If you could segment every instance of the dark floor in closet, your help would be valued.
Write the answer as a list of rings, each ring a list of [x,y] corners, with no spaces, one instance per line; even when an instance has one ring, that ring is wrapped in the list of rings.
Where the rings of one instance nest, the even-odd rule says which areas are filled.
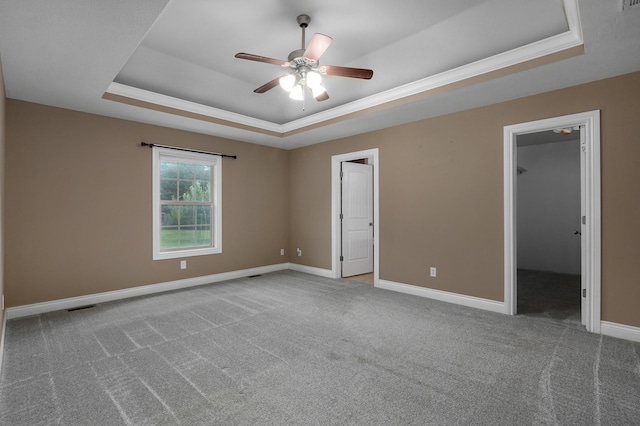
[[[563,274],[528,270],[518,270],[518,289],[517,296],[518,300],[517,309],[517,314],[540,318],[545,318],[567,322],[573,322],[581,326],[581,303],[580,296],[581,280],[580,275]]]

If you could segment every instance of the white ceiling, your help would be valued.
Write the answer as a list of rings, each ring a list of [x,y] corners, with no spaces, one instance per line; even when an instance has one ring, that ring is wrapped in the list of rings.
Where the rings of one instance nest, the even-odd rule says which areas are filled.
[[[84,0],[1,0],[0,5],[0,52],[8,97],[33,102],[204,133],[288,149],[640,70],[640,6],[621,13],[621,0],[406,0],[398,3],[387,0],[243,0],[147,0],[143,2]],[[303,12],[312,16],[306,40],[317,31],[331,36],[335,40],[320,60],[322,64],[374,69],[372,81],[332,77],[323,79],[331,98],[325,102],[307,101],[303,112],[302,103],[293,101],[278,87],[259,95],[252,90],[283,73],[279,66],[235,59],[239,51],[285,60],[290,51],[301,48],[301,31],[294,18]],[[584,44],[584,54],[458,89],[449,85],[498,69]],[[129,101],[138,100],[173,109],[172,114],[103,98],[106,93]],[[197,114],[200,119],[187,117],[181,111]]]

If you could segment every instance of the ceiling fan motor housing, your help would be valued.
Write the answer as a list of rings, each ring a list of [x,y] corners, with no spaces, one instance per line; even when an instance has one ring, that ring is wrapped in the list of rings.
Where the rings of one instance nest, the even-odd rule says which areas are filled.
[[[299,49],[292,51],[288,56],[288,61],[291,62],[295,62],[295,59],[302,58],[304,54],[305,50],[306,49]]]
[[[309,69],[314,70],[318,68],[318,61],[302,56],[304,52],[300,53],[300,51],[295,51],[290,54],[289,65],[292,69],[300,69],[304,67]],[[291,58],[292,54],[294,58]]]

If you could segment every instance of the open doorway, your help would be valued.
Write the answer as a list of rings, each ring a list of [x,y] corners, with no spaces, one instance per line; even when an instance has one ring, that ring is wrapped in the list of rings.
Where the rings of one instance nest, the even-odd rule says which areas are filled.
[[[332,277],[337,278],[356,277],[360,281],[377,285],[379,278],[379,245],[376,240],[379,231],[378,174],[378,148],[332,156]]]
[[[518,214],[518,138],[535,133],[566,129],[578,129],[580,134],[579,149],[580,154],[581,210],[579,225],[578,234],[580,238],[580,301],[581,321],[590,332],[600,333],[601,266],[600,183],[600,115],[598,110],[508,126],[504,127],[504,217],[505,225],[504,232],[505,274],[504,301],[505,313],[515,315],[518,311]]]
[[[584,323],[581,308],[581,221],[582,212],[580,144],[580,125],[573,128],[565,128],[517,135],[516,229],[517,241],[517,314],[555,320],[579,326]]]

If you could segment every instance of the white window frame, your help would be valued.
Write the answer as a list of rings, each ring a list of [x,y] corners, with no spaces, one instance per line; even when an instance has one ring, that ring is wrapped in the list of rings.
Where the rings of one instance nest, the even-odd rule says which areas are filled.
[[[153,260],[162,260],[222,253],[222,162],[220,157],[208,154],[182,151],[158,147],[153,147],[152,163],[152,188],[153,194],[152,198],[153,248]],[[160,172],[160,161],[166,161],[187,162],[195,164],[206,164],[210,166],[213,180],[211,188],[211,195],[213,203],[212,222],[213,233],[212,246],[165,251],[161,251],[160,238],[161,227]]]

